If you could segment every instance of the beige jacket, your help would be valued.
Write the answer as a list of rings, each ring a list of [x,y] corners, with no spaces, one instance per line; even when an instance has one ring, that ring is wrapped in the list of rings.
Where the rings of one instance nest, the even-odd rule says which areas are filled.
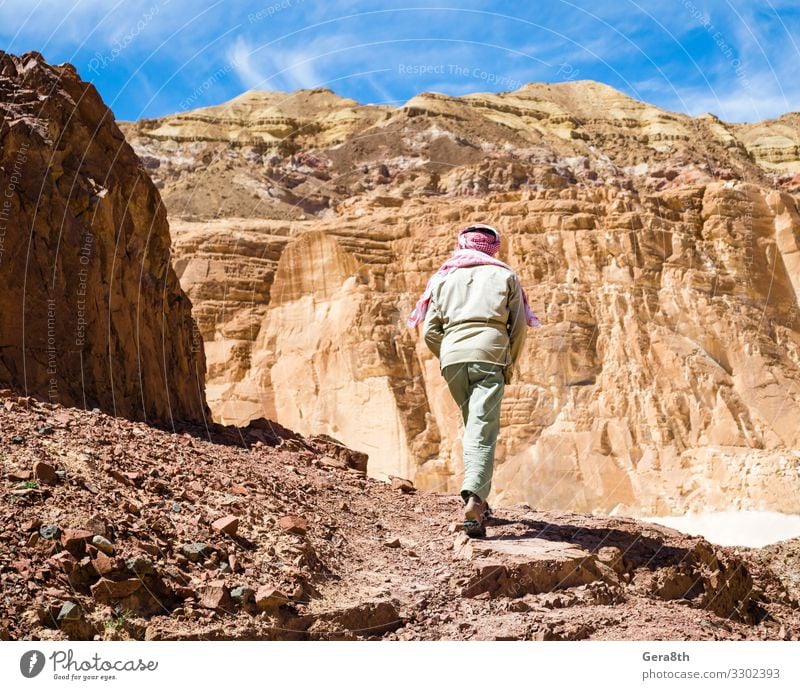
[[[440,368],[459,362],[487,362],[505,366],[507,384],[522,351],[526,336],[527,326],[521,289],[515,274],[501,267],[489,264],[455,269],[434,289],[423,326],[424,339],[429,348],[440,360]]]

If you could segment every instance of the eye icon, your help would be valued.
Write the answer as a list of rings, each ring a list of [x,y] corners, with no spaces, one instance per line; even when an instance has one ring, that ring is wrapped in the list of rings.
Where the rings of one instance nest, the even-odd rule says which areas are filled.
[[[30,650],[23,654],[20,661],[20,670],[23,676],[27,678],[31,678],[35,677],[43,670],[45,663],[45,655],[41,652],[37,650]]]

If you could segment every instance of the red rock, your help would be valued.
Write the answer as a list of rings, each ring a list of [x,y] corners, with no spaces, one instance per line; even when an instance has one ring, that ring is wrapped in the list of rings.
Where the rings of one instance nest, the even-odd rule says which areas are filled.
[[[129,596],[138,590],[142,585],[141,579],[135,578],[117,581],[102,578],[90,588],[93,598],[100,603],[111,603],[115,600],[124,598]]]
[[[319,460],[322,465],[324,466],[341,469],[345,469],[347,467],[347,463],[344,460],[327,456],[322,456]]]
[[[75,565],[75,559],[69,552],[64,551],[57,554],[50,559],[49,560],[60,570],[66,573],[70,573]]]
[[[53,410],[51,403],[37,402],[32,396],[46,399],[56,391],[60,403],[82,408],[87,401],[122,418],[202,420],[209,417],[202,388],[195,379],[206,371],[202,347],[197,345],[189,299],[182,290],[172,265],[168,222],[159,193],[132,148],[123,143],[122,135],[97,91],[84,82],[71,65],[48,65],[40,54],[31,52],[19,57],[3,52],[1,58],[0,113],[3,129],[0,151],[0,187],[3,191],[2,319],[5,337],[0,353],[0,369],[6,384],[31,395],[17,400],[26,407]],[[38,355],[31,358],[31,344],[49,341],[81,350],[83,358],[57,351],[57,366]],[[6,336],[13,314],[23,313],[26,338]],[[124,260],[114,262],[113,272],[105,271],[105,262],[120,244],[124,243]],[[76,288],[85,298],[86,318],[75,313]],[[123,295],[136,295],[132,313],[117,306]],[[59,235],[61,251],[47,251],[41,241]],[[72,280],[68,295],[60,282],[52,284],[53,276]],[[16,334],[22,334],[22,325],[15,319]],[[30,241],[31,251],[18,251]],[[25,92],[24,100],[11,95]],[[11,214],[16,222],[5,223]]]
[[[26,558],[22,558],[11,562],[11,567],[24,576],[29,572],[31,565],[31,560]]]
[[[135,515],[139,516],[141,511],[139,506],[132,502],[125,499],[122,504],[122,509],[126,512]]]
[[[108,526],[105,520],[100,515],[93,515],[85,524],[86,529],[93,531],[94,534],[105,538],[109,537]]]
[[[404,493],[411,493],[416,491],[416,490],[413,484],[410,480],[403,478],[391,476],[393,477],[390,477],[391,481],[391,485],[392,489],[400,491]]]
[[[319,618],[330,622],[339,630],[349,630],[355,632],[362,632],[367,631],[372,635],[379,635],[404,625],[404,621],[393,602],[387,601],[368,601],[361,604],[320,614]]]
[[[302,535],[308,531],[308,521],[303,517],[295,515],[288,515],[281,517],[278,521],[278,526],[282,531]]]
[[[138,546],[144,551],[150,555],[156,558],[161,555],[162,550],[157,544],[153,544],[144,542],[139,542]]]
[[[133,486],[133,482],[130,480],[126,474],[118,470],[109,470],[109,475],[116,480],[122,484],[126,486]]]
[[[22,523],[21,527],[24,531],[29,532],[38,531],[42,524],[42,520],[37,518],[32,519]]]
[[[58,424],[64,426],[68,426],[72,420],[72,416],[67,412],[58,412],[53,417],[53,421]]]
[[[41,482],[50,483],[55,482],[57,478],[54,467],[50,464],[42,461],[36,461],[33,465],[33,474],[34,478]]]
[[[197,497],[192,493],[184,489],[184,490],[177,494],[176,498],[181,501],[188,503],[194,503],[197,501]]]
[[[259,588],[255,596],[255,600],[256,606],[259,611],[273,611],[282,605],[288,603],[289,599],[283,592],[273,587],[265,585]]]
[[[149,484],[149,488],[157,493],[162,494],[171,494],[171,489],[169,483],[164,480],[160,479],[152,479]]]
[[[219,519],[212,523],[212,528],[222,533],[230,535],[235,535],[238,529],[239,521],[237,517],[230,515],[224,517]]]
[[[199,587],[197,591],[199,605],[209,609],[233,612],[234,607],[228,587],[220,580],[216,580]]]
[[[173,589],[175,596],[182,600],[185,600],[191,598],[196,598],[196,592],[192,587],[188,586],[181,585],[173,586]]]
[[[98,552],[96,557],[92,561],[95,569],[100,576],[106,576],[112,574],[113,572],[121,570],[124,566],[120,559],[110,557],[102,552]]]
[[[62,534],[60,539],[62,546],[75,556],[79,557],[85,554],[86,542],[92,538],[93,534],[91,531],[79,529],[66,529]]]

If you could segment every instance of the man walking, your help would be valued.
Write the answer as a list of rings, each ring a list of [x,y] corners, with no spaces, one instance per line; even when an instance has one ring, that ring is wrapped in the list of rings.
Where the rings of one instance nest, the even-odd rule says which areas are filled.
[[[500,234],[494,227],[477,223],[459,231],[457,248],[431,279],[407,322],[411,328],[424,320],[423,333],[427,346],[439,358],[441,371],[464,420],[463,450],[464,478],[460,494],[465,504],[464,529],[470,537],[485,537],[485,522],[489,511],[486,499],[490,491],[496,442],[500,423],[500,407],[506,383],[510,383],[513,370],[520,356],[526,337],[526,327],[540,324],[530,307],[513,268],[493,257],[500,248]]]

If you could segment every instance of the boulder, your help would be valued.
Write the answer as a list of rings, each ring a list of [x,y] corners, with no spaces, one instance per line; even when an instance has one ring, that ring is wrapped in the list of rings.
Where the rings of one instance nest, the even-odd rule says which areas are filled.
[[[486,593],[496,596],[521,597],[525,595],[572,587],[602,579],[593,555],[581,547],[568,543],[535,538],[494,540],[473,540],[462,534],[456,538],[454,549],[456,557],[473,561],[474,575],[461,592],[464,597],[473,597]]]
[[[403,493],[412,493],[416,490],[413,484],[410,480],[404,478],[391,476],[393,477],[390,477],[392,489],[397,490]]]

